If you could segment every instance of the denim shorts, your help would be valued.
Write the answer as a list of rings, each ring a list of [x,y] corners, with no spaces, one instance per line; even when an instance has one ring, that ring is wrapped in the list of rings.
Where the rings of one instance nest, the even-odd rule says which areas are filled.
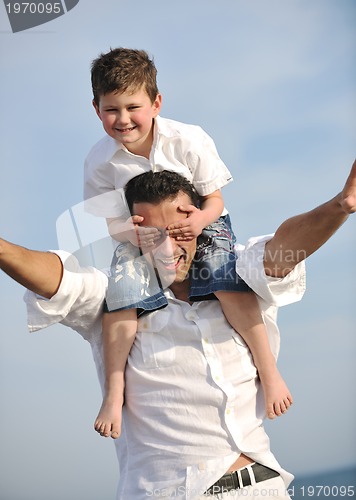
[[[234,251],[235,236],[232,229],[229,214],[221,217],[214,223],[206,227],[197,240],[197,250],[190,271],[190,278],[191,282],[189,298],[191,301],[210,300],[216,299],[215,292],[220,291],[231,291],[242,292],[251,291],[247,284],[236,274],[236,255]],[[105,312],[136,308],[138,315],[165,307],[168,303],[153,267],[147,261],[138,248],[128,243],[118,245],[113,256],[108,283],[108,288],[104,308]]]
[[[234,250],[234,245],[236,242],[236,238],[233,232],[229,214],[221,217],[216,222],[206,227],[198,238],[197,245],[197,250],[191,267],[190,274],[191,282],[189,299],[193,301],[207,300],[216,299],[214,292],[221,291],[238,291],[240,292],[251,291],[250,287],[236,274],[236,254]]]
[[[138,248],[130,243],[121,243],[116,248],[111,264],[105,303],[104,304],[104,312],[108,312],[136,308],[138,316],[145,312],[150,312],[165,307],[168,303],[153,267],[147,261]]]

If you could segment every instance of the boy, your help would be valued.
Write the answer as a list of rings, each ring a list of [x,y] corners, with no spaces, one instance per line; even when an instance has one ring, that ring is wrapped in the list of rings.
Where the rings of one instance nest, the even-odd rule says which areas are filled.
[[[256,298],[245,283],[236,275],[233,244],[235,240],[220,189],[232,180],[232,176],[218,155],[213,141],[201,128],[164,119],[159,116],[162,100],[157,87],[155,65],[144,51],[118,48],[101,55],[92,64],[93,105],[108,135],[93,147],[86,160],[84,193],[88,211],[106,218],[111,237],[120,242],[114,255],[103,323],[103,337],[106,380],[106,390],[102,406],[94,425],[100,434],[117,438],[121,430],[121,413],[123,401],[125,364],[136,333],[137,315],[164,307],[166,303],[162,288],[168,285],[162,276],[156,277],[154,271],[142,265],[139,252],[147,253],[159,243],[162,230],[179,240],[188,241],[200,235],[195,263],[191,273],[192,283],[190,294],[190,301],[218,298],[228,322],[244,339],[249,346],[263,386],[267,417],[273,418],[284,413],[292,403],[292,397],[279,372],[269,346],[267,336]],[[192,182],[200,197],[200,208],[190,205],[180,207],[183,219],[165,228],[141,228],[142,216],[126,214],[119,202],[118,191],[133,177],[149,170],[171,170],[182,174]],[[173,257],[171,264],[173,271],[175,264]]]

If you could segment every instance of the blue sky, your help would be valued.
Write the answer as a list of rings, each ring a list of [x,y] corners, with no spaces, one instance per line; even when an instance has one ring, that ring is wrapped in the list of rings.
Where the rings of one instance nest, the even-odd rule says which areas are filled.
[[[56,220],[65,210],[81,201],[83,161],[91,146],[105,134],[91,106],[90,61],[100,53],[117,46],[143,48],[153,55],[158,69],[158,83],[163,96],[162,116],[201,125],[214,139],[221,156],[234,175],[234,183],[225,188],[223,193],[240,243],[253,235],[270,233],[288,216],[305,211],[334,196],[341,189],[355,155],[356,107],[355,71],[356,39],[356,4],[351,0],[196,0],[136,2],[81,0],[75,8],[55,21],[12,35],[3,4],[0,27],[2,113],[0,119],[1,162],[0,179],[0,236],[27,247],[45,250],[57,247]],[[93,433],[92,424],[100,404],[100,392],[89,347],[74,332],[59,326],[31,335],[27,333],[23,289],[1,274],[0,394],[2,405],[0,420],[0,480],[3,497],[9,500],[92,500],[113,498],[116,484],[116,460],[113,445]],[[302,302],[280,310],[279,322],[282,332],[281,368],[296,401],[289,414],[267,425],[273,450],[284,467],[296,474],[336,469],[356,463],[355,440],[355,264],[355,219],[349,220],[325,247],[308,260],[308,289]]]

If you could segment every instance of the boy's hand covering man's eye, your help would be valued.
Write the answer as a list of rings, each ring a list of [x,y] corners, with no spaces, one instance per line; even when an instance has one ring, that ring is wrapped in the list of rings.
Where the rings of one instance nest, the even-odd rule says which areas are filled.
[[[154,227],[150,227],[140,226],[139,224],[143,222],[144,218],[138,215],[134,215],[127,220],[127,223],[131,225],[131,230],[127,234],[127,238],[134,246],[141,247],[145,247],[145,248],[154,246],[161,237],[161,231]]]
[[[193,205],[185,205],[178,207],[180,211],[186,214],[185,218],[173,224],[170,224],[167,228],[169,235],[173,237],[179,241],[190,241],[195,238],[199,236],[206,225],[206,222],[201,210]]]
[[[147,248],[148,247],[154,247],[158,240],[160,240],[162,235],[160,230],[154,227],[149,227],[135,226],[138,244],[138,246]]]

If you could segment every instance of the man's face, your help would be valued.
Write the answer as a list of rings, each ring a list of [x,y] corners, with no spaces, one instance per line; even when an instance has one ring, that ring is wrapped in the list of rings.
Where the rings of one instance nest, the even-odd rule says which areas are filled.
[[[157,95],[155,101],[152,103],[144,87],[134,93],[124,92],[120,94],[112,92],[100,97],[99,107],[93,102],[96,111],[103,124],[104,129],[109,136],[121,143],[132,153],[140,155],[144,155],[150,150],[152,139],[152,128],[153,120],[159,113],[161,106],[161,98],[160,94]]]
[[[163,288],[167,287],[172,284],[178,284],[183,282],[186,278],[196,251],[196,239],[189,241],[178,241],[174,238],[166,234],[166,229],[168,225],[179,221],[186,217],[186,212],[179,211],[179,206],[192,204],[190,197],[181,191],[176,198],[163,201],[156,205],[149,203],[134,203],[133,209],[134,214],[144,217],[143,221],[140,226],[155,227],[161,230],[162,236],[153,246],[142,250],[146,257],[153,256],[154,265],[162,283]]]

